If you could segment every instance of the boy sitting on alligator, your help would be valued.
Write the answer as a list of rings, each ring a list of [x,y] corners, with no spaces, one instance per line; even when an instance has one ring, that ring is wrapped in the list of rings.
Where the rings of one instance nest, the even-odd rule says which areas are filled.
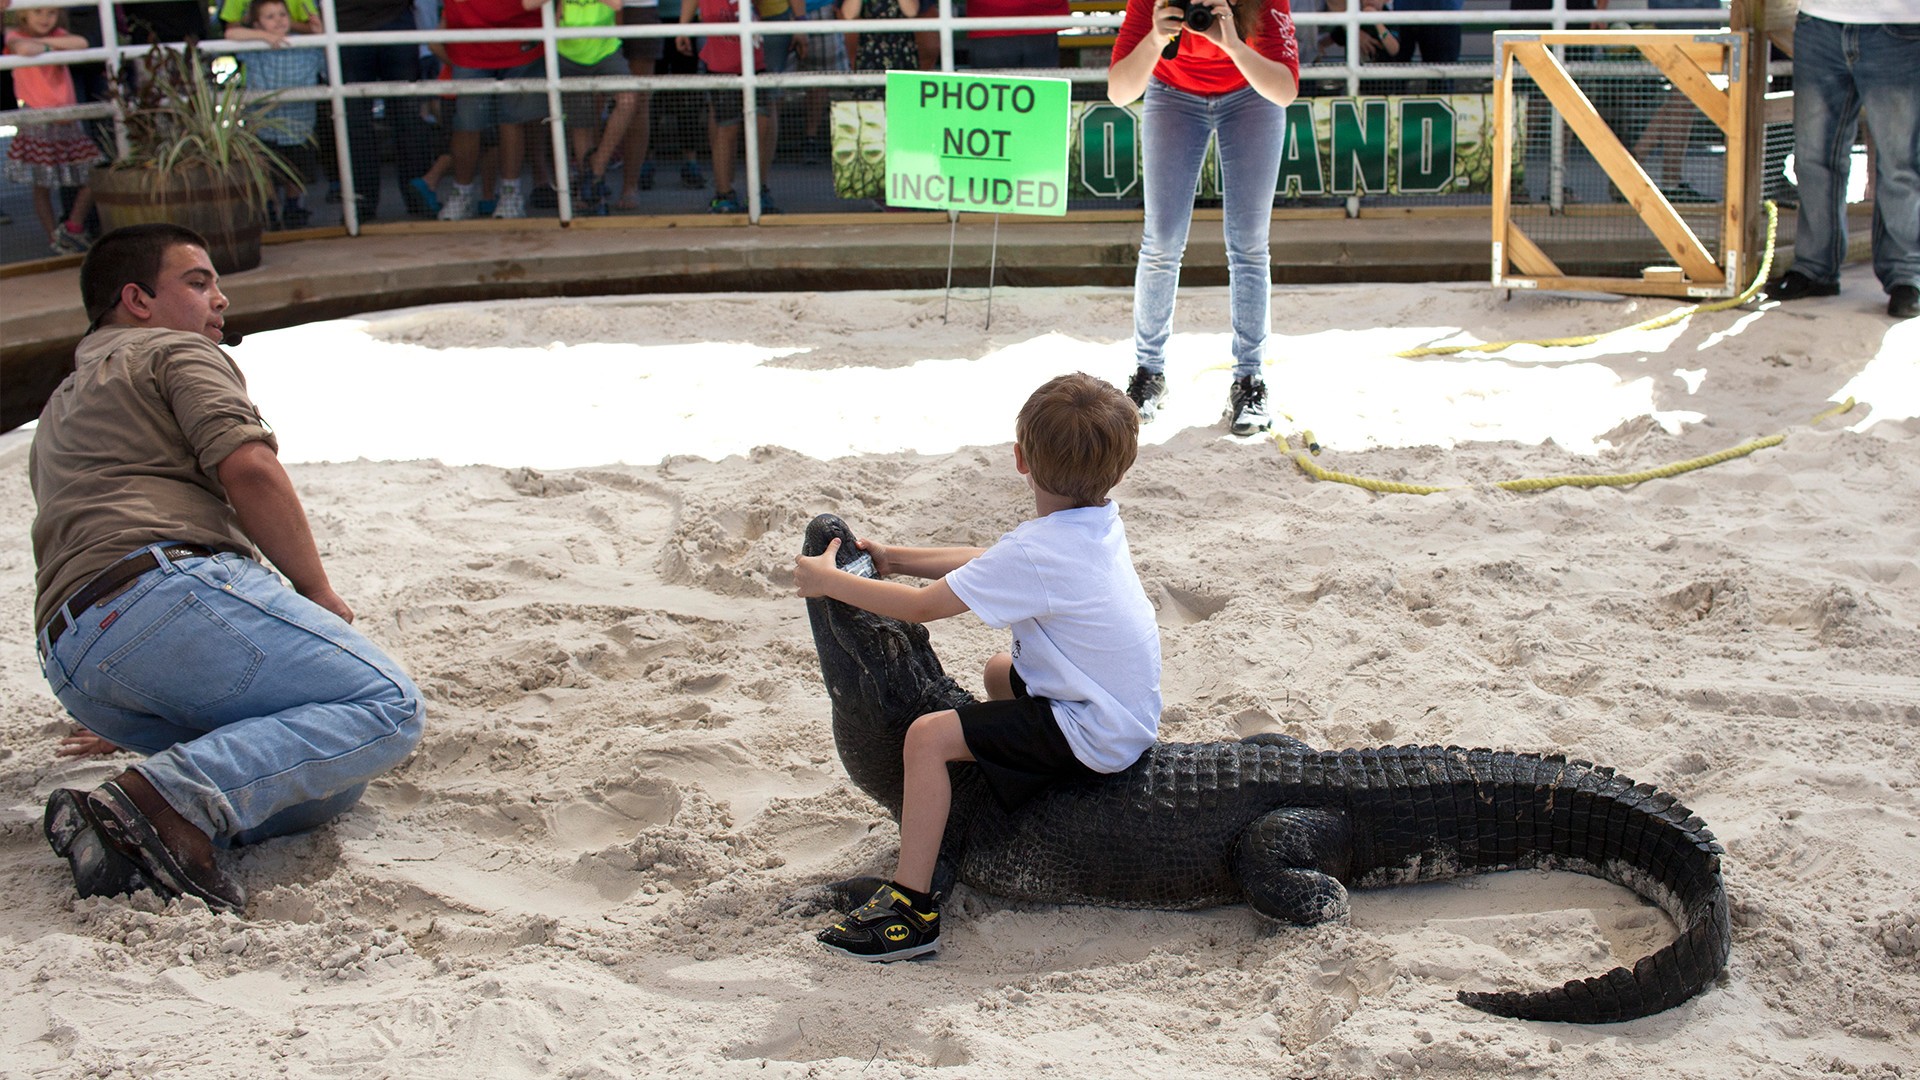
[[[841,559],[839,535],[816,554],[796,557],[796,586],[804,598],[825,597],[904,622],[921,623],[972,611],[990,626],[1012,628],[1012,650],[989,659],[984,676],[989,700],[924,713],[908,727],[902,757],[901,851],[895,876],[852,913],[817,936],[828,950],[858,959],[885,962],[926,955],[938,949],[939,917],[934,875],[953,795],[948,763],[977,762],[997,803],[1008,813],[1054,782],[1089,779],[1126,770],[1155,742],[1161,705],[1159,626],[1135,571],[1117,506],[1106,496],[1136,460],[1139,413],[1115,386],[1081,373],[1054,378],[1032,394],[1015,420],[1014,466],[1032,488],[1036,514],[988,548],[894,546],[859,540],[865,559]],[[935,579],[927,588],[876,579],[888,573]]]

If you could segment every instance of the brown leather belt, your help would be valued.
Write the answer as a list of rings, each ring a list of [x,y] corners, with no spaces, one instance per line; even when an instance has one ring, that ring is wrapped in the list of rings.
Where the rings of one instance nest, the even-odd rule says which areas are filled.
[[[87,609],[109,598],[135,579],[162,565],[151,551],[143,551],[137,556],[121,561],[102,571],[76,592],[62,607],[68,617],[63,619],[58,608],[44,629],[49,648],[57,641],[71,623],[77,623]],[[161,550],[169,563],[183,559],[209,557],[215,554],[214,550],[198,545],[170,545]]]

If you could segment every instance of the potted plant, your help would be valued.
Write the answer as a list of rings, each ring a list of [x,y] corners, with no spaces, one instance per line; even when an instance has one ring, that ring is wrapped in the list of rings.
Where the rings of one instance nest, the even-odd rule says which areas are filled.
[[[126,123],[126,153],[94,170],[90,184],[106,228],[166,220],[193,229],[207,239],[214,268],[225,275],[259,265],[261,234],[277,183],[297,181],[294,171],[262,134],[277,130],[284,121],[272,116],[279,94],[248,94],[238,73],[218,80],[191,39],[180,49],[156,43],[147,55],[109,80],[110,96]]]

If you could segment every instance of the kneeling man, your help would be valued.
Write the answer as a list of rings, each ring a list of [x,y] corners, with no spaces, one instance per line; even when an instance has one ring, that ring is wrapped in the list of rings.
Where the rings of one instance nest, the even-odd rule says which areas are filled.
[[[98,739],[149,757],[90,792],[59,788],[48,800],[44,830],[56,853],[68,859],[79,895],[113,895],[150,887],[164,896],[195,895],[215,909],[240,911],[245,893],[217,865],[214,850],[312,827],[351,808],[371,778],[401,763],[422,736],[424,711],[416,687],[390,658],[349,625],[354,613],[329,583],[299,498],[277,456],[277,441],[248,396],[240,370],[220,347],[227,305],[201,236],[175,225],[151,224],[113,230],[92,246],[81,269],[81,289],[91,326],[76,350],[75,372],[60,385],[39,418],[31,449],[37,645],[45,677],[66,710]],[[293,587],[257,560],[262,553]]]

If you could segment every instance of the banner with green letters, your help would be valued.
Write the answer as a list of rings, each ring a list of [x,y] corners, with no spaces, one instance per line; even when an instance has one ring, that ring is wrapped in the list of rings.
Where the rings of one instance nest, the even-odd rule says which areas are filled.
[[[932,199],[928,179],[936,159],[957,178],[984,174],[984,164],[970,152],[1012,149],[1016,136],[992,133],[1014,130],[1009,123],[967,123],[967,111],[951,117],[920,106],[906,114],[894,105],[894,76],[913,80],[910,95],[952,92],[923,90],[927,80],[969,77],[889,73],[889,102],[842,102],[834,104],[833,162],[835,193],[844,198],[884,198],[891,205],[1063,214],[1067,200],[1139,200],[1141,176],[1140,103],[1122,107],[1103,102],[1073,102],[1063,143],[1066,181],[1062,199],[1043,210]],[[1290,105],[1276,196],[1282,200],[1353,195],[1419,195],[1490,194],[1494,148],[1492,96],[1488,95],[1407,95],[1301,98]],[[1217,146],[1209,145],[1196,195],[1203,198],[1219,197]],[[898,165],[888,118],[897,126],[912,115],[914,155]],[[913,178],[896,192],[891,175],[897,170]],[[955,194],[954,181],[932,185],[939,195]],[[996,83],[1054,81],[977,77]],[[1037,129],[1028,138],[1044,142],[1044,132]],[[1525,131],[1523,112],[1515,121]],[[1515,180],[1522,168],[1516,154]],[[962,181],[957,193],[970,194]]]
[[[1070,83],[1060,79],[992,75],[889,71],[886,77],[884,199],[890,206],[1059,216],[1065,213],[1070,114]]]

